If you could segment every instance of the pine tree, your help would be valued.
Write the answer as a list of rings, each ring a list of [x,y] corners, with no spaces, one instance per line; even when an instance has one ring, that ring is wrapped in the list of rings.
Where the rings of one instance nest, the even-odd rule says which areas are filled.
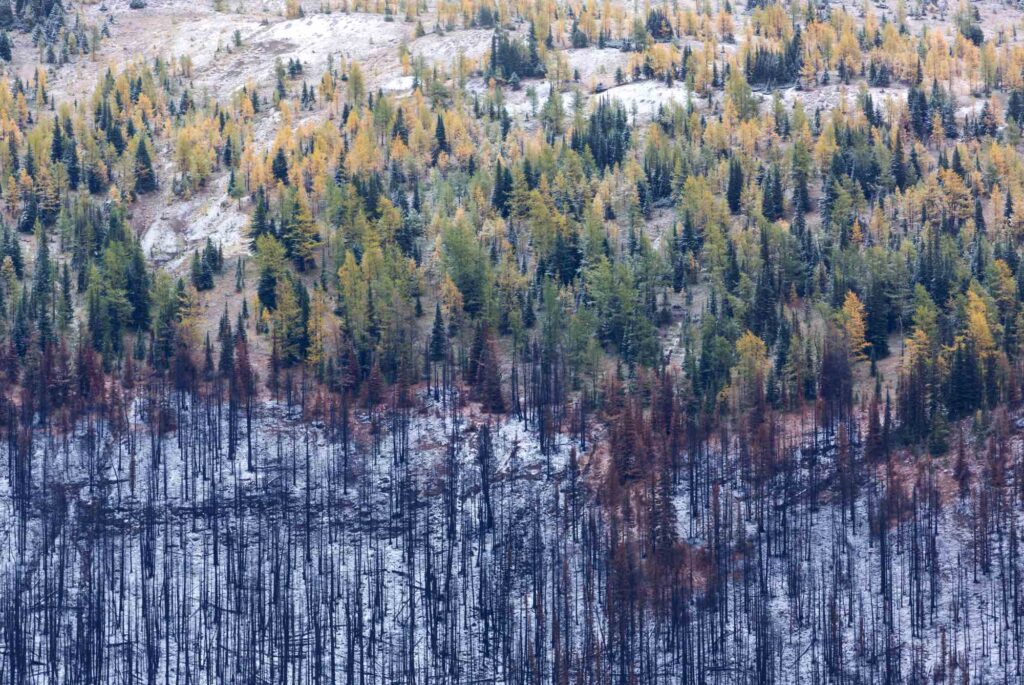
[[[444,360],[447,344],[444,321],[441,312],[440,301],[435,304],[435,315],[433,320],[429,351],[430,359],[435,362]]]
[[[268,216],[268,207],[265,193],[261,187],[256,194],[254,208],[250,224],[249,232],[251,240],[250,244],[253,251],[255,251],[258,239],[270,231],[270,224]]]
[[[272,161],[272,173],[274,178],[281,183],[288,185],[289,168],[288,161],[283,147],[279,146]]]
[[[774,343],[778,325],[776,283],[771,267],[772,262],[769,250],[767,232],[761,231],[761,269],[756,283],[754,300],[748,314],[748,328],[770,345]]]
[[[218,340],[220,344],[220,349],[217,368],[218,372],[222,377],[231,378],[234,374],[234,355],[236,344],[235,339],[228,316],[226,303],[218,332]]]
[[[53,282],[53,269],[50,258],[48,241],[41,227],[37,222],[36,238],[38,247],[34,267],[32,286],[31,301],[34,316],[42,345],[52,341],[53,328],[51,316],[51,297]]]
[[[893,149],[890,164],[890,173],[893,179],[895,186],[901,191],[906,188],[907,182],[907,174],[902,141],[902,136],[897,135]]]
[[[199,251],[197,250],[193,252],[190,270],[192,284],[197,290],[202,291],[212,289],[214,285],[213,271],[209,262],[201,257]]]
[[[734,214],[738,214],[741,208],[741,198],[743,186],[743,172],[739,162],[735,157],[731,157],[729,165],[729,171],[727,191],[727,200],[730,211]]]
[[[440,113],[437,116],[435,131],[435,143],[433,153],[433,163],[436,164],[441,154],[450,152],[443,118]]]
[[[783,191],[781,183],[780,172],[774,167],[767,172],[764,185],[762,203],[762,212],[768,221],[776,221],[782,218],[784,214],[784,206]]]
[[[876,360],[886,357],[889,353],[888,341],[889,327],[889,301],[885,289],[885,283],[878,280],[873,280],[868,288],[866,304],[865,338],[871,349],[871,357]]]
[[[60,162],[63,157],[63,137],[62,128],[58,119],[55,117],[53,121],[53,131],[51,139],[50,162]]]
[[[511,173],[503,167],[500,159],[497,159],[494,178],[494,186],[491,199],[493,208],[497,211],[504,217],[508,217],[509,213],[509,200],[512,190],[512,180]]]
[[[304,192],[295,195],[294,203],[290,216],[285,219],[282,229],[282,240],[289,255],[299,271],[304,271],[314,265],[314,251],[319,242],[319,234]]]
[[[134,189],[137,194],[143,194],[157,190],[157,181],[151,158],[146,143],[144,139],[140,139],[136,150],[135,167],[135,184]]]
[[[302,361],[305,355],[305,325],[300,301],[298,297],[296,284],[285,278],[278,279],[275,293],[276,307],[273,318],[273,331],[274,341],[279,353],[281,361],[285,366],[290,366]]]
[[[478,358],[475,379],[480,400],[485,410],[499,414],[504,412],[505,407],[501,389],[501,370],[497,346],[487,327],[482,325],[483,331],[482,337],[483,343]]]

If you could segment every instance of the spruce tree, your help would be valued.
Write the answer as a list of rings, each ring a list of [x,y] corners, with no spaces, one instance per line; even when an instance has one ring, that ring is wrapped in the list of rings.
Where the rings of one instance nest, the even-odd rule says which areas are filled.
[[[140,139],[137,148],[135,162],[135,184],[134,189],[137,194],[143,194],[157,190],[157,184],[156,177],[151,158],[146,143],[144,139]]]
[[[283,147],[278,147],[272,162],[272,173],[274,178],[278,181],[286,185],[288,184],[289,167],[287,158]]]
[[[271,227],[268,215],[268,207],[266,197],[262,187],[256,193],[255,203],[249,229],[251,250],[255,251],[257,243],[259,237],[270,232]]]
[[[198,250],[193,252],[191,263],[191,281],[193,285],[197,290],[202,291],[212,289],[214,284],[213,275],[213,271],[208,260],[202,258]]]
[[[299,271],[304,271],[314,265],[314,251],[319,241],[319,234],[308,203],[304,194],[297,194],[290,216],[286,217],[282,229],[282,240],[290,257]]]
[[[741,208],[741,197],[743,185],[743,172],[739,162],[735,157],[730,158],[727,192],[727,201],[731,213],[738,214]]]
[[[437,116],[435,131],[435,142],[433,154],[433,163],[436,164],[441,154],[449,152],[449,145],[447,138],[444,122],[440,112]]]
[[[762,339],[770,346],[774,343],[778,325],[777,314],[777,298],[775,281],[771,267],[771,259],[769,251],[767,233],[762,230],[761,237],[761,269],[756,284],[754,300],[748,314],[748,326],[750,330]]]
[[[763,191],[762,204],[762,212],[766,219],[770,221],[776,221],[782,218],[784,213],[784,206],[783,193],[779,171],[773,167],[769,169],[766,175]]]
[[[512,180],[510,172],[505,169],[502,164],[499,158],[496,164],[494,180],[494,186],[492,194],[492,206],[504,217],[509,216],[509,200],[512,189]]]
[[[429,351],[431,360],[436,362],[444,359],[446,350],[446,335],[444,322],[441,311],[440,302],[437,302],[435,306],[435,313],[432,328]]]

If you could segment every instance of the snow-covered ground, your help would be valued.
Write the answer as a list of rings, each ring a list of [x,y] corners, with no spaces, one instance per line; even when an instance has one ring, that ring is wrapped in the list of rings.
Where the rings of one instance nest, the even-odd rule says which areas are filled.
[[[25,651],[24,682],[44,682],[68,669],[81,669],[80,682],[110,682],[132,673],[160,682],[189,676],[192,682],[329,682],[353,672],[367,674],[367,682],[407,682],[410,671],[429,682],[511,682],[521,675],[528,654],[539,680],[598,667],[623,645],[608,612],[628,587],[609,558],[604,517],[589,493],[605,475],[597,454],[562,435],[548,455],[539,449],[535,427],[513,418],[489,417],[471,405],[457,415],[423,394],[420,409],[355,413],[347,441],[321,420],[274,401],[257,405],[250,458],[243,415],[235,455],[229,455],[226,408],[172,396],[158,406],[132,400],[123,426],[84,422],[71,436],[38,432],[30,465],[5,450],[0,467],[0,593],[8,618],[0,627],[4,642]],[[785,683],[826,682],[883,682],[887,652],[901,682],[923,682],[920,675],[945,672],[945,682],[994,682],[1016,672],[1000,627],[1013,608],[1004,595],[1020,559],[975,575],[970,559],[979,552],[969,505],[948,495],[949,462],[936,461],[933,475],[897,464],[906,497],[885,529],[885,552],[877,531],[885,477],[860,482],[851,527],[837,494],[833,451],[813,451],[808,433],[787,477],[761,479],[769,506],[760,516],[748,507],[753,481],[743,478],[740,455],[703,454],[693,467],[712,475],[720,494],[710,506],[708,489],[687,484],[692,455],[685,456],[674,500],[677,533],[694,560],[685,581],[697,587],[687,636],[707,619],[716,558],[729,558],[730,577],[719,579],[726,641],[700,648],[708,669],[729,673],[733,663],[746,663],[746,677],[726,676],[716,682],[763,682],[766,672]],[[654,604],[637,624],[650,651],[644,662],[670,684],[693,672],[693,645],[675,643],[650,618],[669,609]],[[15,498],[16,473],[30,473],[30,500]],[[484,431],[492,436],[486,468],[480,454]],[[150,430],[159,412],[177,429]],[[579,471],[570,470],[570,451],[579,450]],[[716,535],[736,541],[716,553]],[[881,593],[883,573],[889,573],[890,599]],[[991,546],[1011,544],[991,536]]]
[[[146,256],[154,262],[174,270],[186,265],[192,250],[204,245],[207,239],[222,247],[226,258],[248,254],[248,245],[246,233],[250,215],[240,207],[239,202],[230,198],[226,191],[227,178],[223,177],[212,184],[217,187],[190,199],[173,198],[171,202],[155,209],[155,217],[144,227],[141,237],[141,245]],[[162,197],[155,202],[163,202]]]
[[[421,57],[429,64],[437,64],[446,68],[451,66],[460,55],[475,62],[479,67],[485,54],[490,48],[493,31],[482,29],[468,29],[446,33],[442,35],[431,33],[412,41],[409,45],[409,51],[415,57]]]
[[[860,97],[860,92],[857,87],[838,84],[817,86],[809,90],[804,90],[793,87],[779,89],[781,100],[789,109],[798,101],[802,103],[806,113],[811,114],[818,110],[824,113],[828,112],[839,106],[840,102],[845,101],[847,107],[855,107]],[[876,108],[880,111],[892,110],[906,101],[906,89],[893,87],[870,87],[868,91]],[[771,95],[763,94],[769,103]]]
[[[49,626],[5,621],[0,636],[27,649],[24,682],[45,681],[59,644],[59,670],[73,682],[109,682],[129,673],[194,682],[304,682],[311,669],[341,679],[349,658],[375,682],[402,681],[401,668],[439,676],[450,668],[445,654],[453,654],[466,681],[498,672],[501,655],[479,653],[480,640],[497,642],[494,630],[513,630],[518,613],[536,601],[535,554],[565,529],[567,441],[559,438],[555,452],[544,456],[524,422],[492,418],[470,409],[458,419],[434,402],[421,412],[370,415],[357,411],[347,446],[318,421],[304,421],[298,409],[271,402],[258,405],[250,458],[244,428],[233,459],[226,448],[227,416],[188,401],[158,407],[136,400],[117,434],[104,422],[84,426],[65,439],[39,436],[31,470],[33,498],[30,504],[15,499],[5,457],[0,480],[0,599],[5,607],[15,600],[34,605],[43,595],[58,592],[46,613],[56,621]],[[481,479],[480,436],[486,424],[491,430],[489,513]],[[453,631],[439,636],[434,616],[449,602],[465,603],[465,611],[451,613]],[[558,542],[574,578],[582,576],[578,539]],[[173,417],[178,429],[161,435],[148,429],[147,420],[159,411]],[[90,641],[76,641],[84,611]],[[30,507],[24,528],[13,524],[24,506]]]
[[[569,50],[565,52],[571,71],[579,73],[581,83],[592,91],[596,86],[611,87],[615,82],[615,76],[617,69],[621,69],[624,74],[629,74],[628,63],[630,54],[617,49],[591,47]]]
[[[690,91],[683,82],[676,82],[670,87],[661,81],[647,80],[628,83],[607,89],[601,97],[607,97],[619,100],[631,114],[635,112],[639,120],[654,118],[660,108],[672,103],[684,108],[690,97]]]

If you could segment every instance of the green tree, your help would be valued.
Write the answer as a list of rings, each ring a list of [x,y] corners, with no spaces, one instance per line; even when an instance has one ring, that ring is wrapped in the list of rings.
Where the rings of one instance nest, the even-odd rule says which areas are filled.
[[[299,271],[304,271],[315,264],[314,253],[320,237],[307,200],[305,194],[292,190],[289,199],[287,216],[283,216],[282,241],[288,254]]]
[[[435,315],[433,321],[429,349],[430,359],[434,362],[444,360],[447,344],[445,327],[440,305],[438,301],[435,306]]]
[[[444,264],[447,272],[463,296],[463,309],[472,316],[479,314],[487,301],[490,285],[489,260],[486,252],[480,244],[469,225],[468,221],[463,220],[456,223],[444,232],[442,241]]]
[[[157,182],[155,173],[147,144],[144,138],[140,138],[136,149],[135,166],[135,184],[134,189],[137,194],[143,194],[151,192],[157,189]]]
[[[734,157],[730,157],[728,181],[726,197],[731,214],[738,214],[741,208],[741,199],[744,181],[742,167],[738,159]]]
[[[272,162],[272,173],[274,178],[278,181],[286,185],[288,184],[289,164],[283,147],[278,147]]]

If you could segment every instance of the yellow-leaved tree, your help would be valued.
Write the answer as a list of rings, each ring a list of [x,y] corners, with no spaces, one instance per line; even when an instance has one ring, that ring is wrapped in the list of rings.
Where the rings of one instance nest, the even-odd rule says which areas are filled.
[[[770,368],[766,342],[749,330],[736,342],[737,363],[733,370],[732,387],[732,402],[734,411],[752,413],[753,423],[758,423],[765,406],[765,384]]]
[[[860,361],[866,359],[866,349],[870,346],[865,337],[865,307],[853,291],[848,291],[843,304],[841,318],[844,331],[846,335],[851,357],[855,360]]]

